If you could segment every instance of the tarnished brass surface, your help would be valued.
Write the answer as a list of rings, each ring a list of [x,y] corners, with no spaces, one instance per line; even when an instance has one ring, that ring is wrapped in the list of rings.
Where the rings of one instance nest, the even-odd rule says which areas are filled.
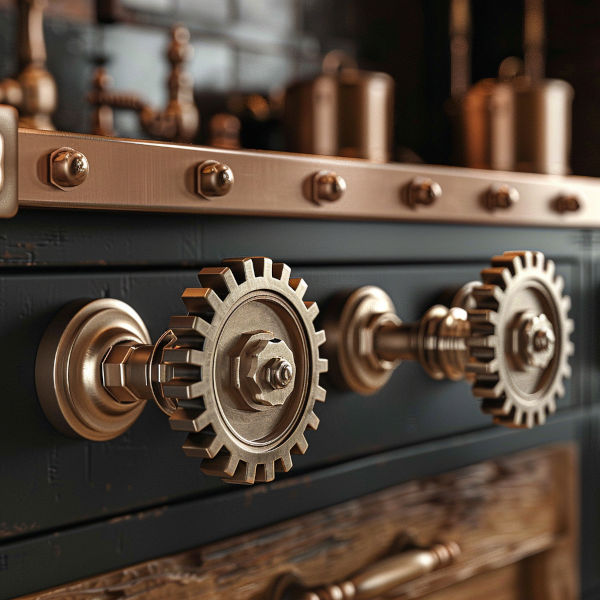
[[[57,92],[55,80],[46,68],[46,50],[43,29],[43,12],[48,0],[18,0],[19,24],[18,47],[19,53],[19,74],[13,79],[7,79],[0,81],[0,104],[9,104],[18,109],[20,115],[19,122],[20,126],[37,129],[54,129],[51,116],[56,109],[57,101]]]
[[[18,166],[17,157],[18,131],[17,127],[18,117],[17,111],[12,107],[0,105],[0,216],[5,218],[14,216],[18,208]]]
[[[283,576],[274,587],[271,600],[373,600],[382,597],[404,583],[412,581],[437,569],[443,568],[458,559],[461,553],[460,547],[454,542],[435,544],[430,549],[415,549],[407,550],[396,555],[384,558],[344,581],[308,589],[292,576]]]
[[[190,35],[188,30],[179,24],[171,29],[171,40],[167,52],[167,58],[172,68],[167,81],[169,102],[163,110],[155,110],[134,93],[118,92],[110,90],[111,80],[103,66],[97,69],[94,76],[93,88],[88,97],[89,102],[94,106],[92,121],[92,132],[102,136],[113,136],[113,109],[133,110],[138,113],[141,125],[148,135],[155,139],[188,142],[194,141],[199,125],[199,113],[193,98],[193,82],[191,76],[184,70],[184,64],[191,56],[193,49],[189,43]]]
[[[600,227],[600,181],[592,178],[533,175],[437,166],[396,164],[378,165],[367,161],[266,152],[229,150],[144,141],[111,139],[87,135],[29,130],[19,130],[19,205],[23,206],[269,216],[324,219],[351,219],[523,226],[528,225],[554,227]],[[91,167],[85,184],[61,194],[37,167],[53,151],[65,145],[86,156]],[[226,195],[213,202],[200,202],[196,185],[196,168],[209,159],[228,166],[235,175],[235,184]],[[312,185],[314,172],[334,172],[346,182],[346,190],[336,202],[314,202]],[[432,204],[413,210],[406,204],[406,189],[418,177],[438,183],[444,193]],[[492,185],[507,185],[517,190],[521,199],[508,210],[487,211],[483,200]],[[557,211],[556,200],[566,196],[577,196],[578,210]]]
[[[492,266],[482,271],[480,284],[469,283],[455,297],[455,305],[449,308],[439,305],[432,306],[417,323],[403,324],[396,314],[390,298],[379,288],[369,286],[341,295],[332,302],[325,314],[324,323],[327,339],[325,349],[338,384],[363,394],[372,394],[383,386],[401,360],[417,360],[431,378],[473,381],[473,394],[482,400],[481,410],[492,415],[497,424],[530,428],[545,421],[547,415],[556,411],[555,397],[565,395],[563,380],[570,377],[571,371],[568,361],[574,350],[570,338],[574,322],[568,318],[570,298],[563,294],[564,281],[555,272],[555,264],[539,252],[506,252],[492,259]]]
[[[323,331],[316,332],[313,322],[319,311],[315,303],[302,300],[307,286],[303,280],[290,278],[290,268],[263,257],[227,260],[222,267],[202,269],[198,275],[202,288],[187,288],[181,296],[189,314],[170,318],[170,327],[153,345],[136,311],[120,301],[109,299],[86,301],[65,308],[51,324],[41,343],[36,364],[36,383],[40,400],[49,419],[61,432],[95,440],[106,440],[121,434],[135,421],[146,401],[152,399],[169,418],[171,429],[190,433],[182,447],[188,456],[203,458],[202,471],[239,484],[273,480],[276,470],[288,471],[292,466],[291,453],[304,453],[308,445],[304,435],[307,428],[315,430],[320,422],[313,409],[316,401],[325,401],[325,390],[319,386],[319,375],[327,370],[327,361],[320,357],[319,348],[326,340]]]

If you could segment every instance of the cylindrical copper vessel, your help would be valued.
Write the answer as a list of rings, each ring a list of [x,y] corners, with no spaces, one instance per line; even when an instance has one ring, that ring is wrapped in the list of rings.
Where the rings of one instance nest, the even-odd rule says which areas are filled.
[[[290,151],[313,154],[345,156],[383,162],[390,161],[393,129],[393,100],[394,80],[385,73],[359,70],[353,66],[334,69],[330,67],[313,79],[292,84],[286,91],[285,106],[285,118],[287,146]]]
[[[532,83],[516,80],[513,86],[515,113],[514,127],[515,145],[515,157],[514,170],[539,173],[563,175],[570,173],[569,160],[571,141],[571,123],[573,88],[566,81],[555,79],[543,79]]]

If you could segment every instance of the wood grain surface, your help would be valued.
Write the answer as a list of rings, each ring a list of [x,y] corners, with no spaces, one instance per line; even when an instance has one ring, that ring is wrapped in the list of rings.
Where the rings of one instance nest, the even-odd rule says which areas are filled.
[[[578,597],[577,556],[577,470],[575,452],[570,445],[553,445],[478,464],[445,475],[404,484],[239,537],[32,595],[26,600],[107,600],[141,598],[148,600],[206,600],[211,599],[246,600],[269,599],[272,586],[279,577],[292,574],[308,587],[342,580],[366,566],[411,544],[426,547],[438,541],[457,541],[463,553],[456,563],[399,587],[385,598],[405,599],[450,600],[461,598],[572,600]]]

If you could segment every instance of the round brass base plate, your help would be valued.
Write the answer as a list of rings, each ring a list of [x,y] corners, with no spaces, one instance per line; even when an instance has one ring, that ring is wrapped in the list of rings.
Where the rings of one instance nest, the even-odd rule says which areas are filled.
[[[140,316],[127,303],[114,299],[104,298],[95,300],[80,300],[65,306],[56,316],[44,334],[37,353],[35,375],[38,398],[48,419],[60,432],[73,437],[81,437],[95,441],[103,441],[115,438],[125,432],[133,423],[144,408],[145,400],[124,403],[118,401],[105,390],[102,379],[102,362],[110,347],[118,343],[151,344],[149,334]]]
[[[373,335],[378,326],[390,324],[398,325],[402,321],[395,315],[395,308],[391,299],[382,289],[374,286],[364,286],[351,292],[338,295],[329,305],[324,318],[324,326],[327,336],[325,346],[326,354],[330,361],[330,374],[337,385],[364,395],[373,394],[386,384],[398,363],[384,360],[376,355],[373,343]]]

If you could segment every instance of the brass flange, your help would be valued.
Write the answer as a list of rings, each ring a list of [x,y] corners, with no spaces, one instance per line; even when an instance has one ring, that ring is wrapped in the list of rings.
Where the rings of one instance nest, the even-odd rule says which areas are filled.
[[[58,430],[66,435],[85,438],[95,441],[106,441],[121,435],[135,422],[145,405],[147,399],[133,396],[126,402],[117,401],[104,386],[101,375],[102,363],[109,349],[120,344],[150,344],[150,336],[142,319],[129,305],[116,299],[104,298],[95,300],[82,300],[71,303],[63,308],[52,321],[41,340],[37,354],[35,374],[38,397],[48,419]]]
[[[545,421],[546,415],[555,411],[555,398],[564,394],[563,379],[570,377],[569,357],[574,350],[569,338],[574,323],[567,317],[571,299],[563,294],[563,281],[555,272],[555,265],[540,253],[525,251],[505,253],[492,259],[492,267],[481,271],[482,282],[468,282],[455,296],[451,308],[435,304],[417,323],[402,323],[396,314],[391,299],[379,288],[368,286],[338,296],[326,311],[324,323],[328,341],[325,347],[331,362],[331,370],[338,384],[362,394],[372,394],[383,386],[402,360],[416,360],[433,379],[470,380],[473,384],[473,394],[482,400],[482,410],[492,415],[496,423],[519,427],[532,427]]]

